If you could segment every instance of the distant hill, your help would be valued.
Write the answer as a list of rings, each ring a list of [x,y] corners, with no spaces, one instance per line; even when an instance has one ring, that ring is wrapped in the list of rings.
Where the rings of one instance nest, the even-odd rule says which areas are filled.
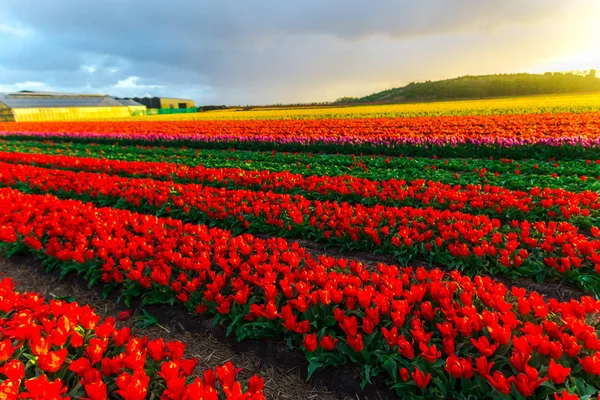
[[[596,71],[591,69],[588,73],[560,72],[548,72],[544,74],[531,74],[527,73],[466,76],[439,81],[413,82],[403,87],[390,89],[360,98],[345,97],[338,99],[335,103],[393,103],[400,102],[479,98],[546,94],[600,91],[600,78],[596,78]]]

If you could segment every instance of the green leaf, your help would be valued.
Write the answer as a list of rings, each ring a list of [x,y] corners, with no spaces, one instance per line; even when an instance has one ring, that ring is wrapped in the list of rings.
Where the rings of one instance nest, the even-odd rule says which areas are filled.
[[[111,292],[119,286],[119,284],[115,282],[113,282],[105,285],[102,291],[102,297],[105,299],[107,299]]]
[[[144,329],[153,326],[159,326],[159,321],[144,309],[141,309],[142,315],[136,317],[136,326],[142,329]]]
[[[391,357],[390,356],[383,364],[384,369],[385,369],[393,380],[397,380],[398,376],[398,366],[395,360]]]
[[[60,300],[68,302],[75,302],[77,301],[74,297],[70,296],[56,296],[55,295],[54,300]]]
[[[64,266],[62,270],[59,275],[59,279],[62,280],[68,275],[71,273],[76,272],[78,272],[78,270],[76,267],[72,266]]]
[[[367,386],[366,385],[371,383],[372,371],[373,373],[371,366],[367,363],[362,370],[361,373],[362,377],[361,384],[361,389],[365,389],[363,388]]]
[[[320,362],[318,358],[314,357],[309,360],[307,382],[311,377],[317,370],[323,366],[322,362]]]
[[[233,330],[236,326],[236,325],[244,316],[244,314],[238,314],[229,325],[226,331],[226,336],[229,336]]]

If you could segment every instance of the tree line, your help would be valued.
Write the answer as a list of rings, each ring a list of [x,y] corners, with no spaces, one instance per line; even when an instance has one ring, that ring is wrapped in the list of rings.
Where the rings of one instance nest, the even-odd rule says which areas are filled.
[[[361,98],[345,97],[336,100],[337,104],[364,102],[392,102],[482,98],[544,94],[585,92],[600,91],[600,78],[596,77],[596,71],[592,70],[582,72],[548,72],[544,74],[533,74],[525,73],[472,76],[464,76],[456,78],[436,81],[412,82],[403,87],[391,89],[369,95]]]

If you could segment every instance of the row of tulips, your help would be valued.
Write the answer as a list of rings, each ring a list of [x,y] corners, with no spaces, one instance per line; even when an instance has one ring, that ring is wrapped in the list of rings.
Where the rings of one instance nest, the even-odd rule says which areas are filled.
[[[21,164],[79,171],[95,172],[164,180],[173,180],[183,183],[199,183],[210,186],[234,189],[241,188],[302,195],[308,199],[342,201],[367,205],[381,204],[395,206],[430,207],[500,218],[504,223],[513,219],[570,221],[576,226],[588,229],[600,223],[600,196],[598,192],[587,191],[580,193],[569,192],[561,189],[535,188],[528,192],[514,191],[495,186],[470,185],[465,187],[432,181],[416,180],[409,182],[399,179],[376,181],[346,176],[307,176],[285,172],[246,170],[235,168],[206,168],[202,166],[192,167],[172,163],[136,162],[38,154],[0,152],[0,162]]]
[[[483,185],[488,184],[514,190],[528,191],[534,187],[555,188],[578,192],[588,190],[600,190],[600,160],[552,161],[502,159],[476,159],[392,157],[297,153],[263,152],[182,148],[168,148],[112,145],[26,141],[14,141],[0,140],[0,151],[26,153],[58,154],[114,160],[137,161],[170,162],[195,167],[199,165],[209,168],[227,167],[248,170],[268,170],[274,172],[287,172],[308,176],[314,175],[349,176],[373,180],[384,180],[401,178],[405,180],[424,179],[455,185]]]
[[[44,259],[46,265],[66,272],[75,270],[91,281],[101,280],[106,287],[121,288],[123,297],[140,296],[148,303],[182,303],[195,312],[211,315],[222,322],[226,322],[238,338],[273,336],[287,338],[291,344],[302,347],[310,362],[310,369],[351,362],[362,367],[365,384],[375,375],[385,376],[392,387],[402,396],[425,398],[489,399],[518,398],[588,399],[598,395],[600,386],[600,342],[595,331],[599,328],[600,301],[584,296],[579,301],[559,302],[515,287],[510,290],[488,278],[468,278],[455,271],[449,274],[436,270],[402,268],[380,264],[375,268],[366,268],[357,261],[323,256],[314,258],[296,243],[290,244],[281,239],[262,240],[247,234],[236,237],[223,230],[109,208],[100,208],[73,200],[62,200],[49,195],[28,195],[12,189],[0,189],[0,241],[6,252],[29,251]],[[100,350],[103,334],[98,335],[90,349],[75,350],[90,355]],[[105,362],[107,371],[114,372],[112,362]],[[65,326],[61,321],[43,326]],[[77,367],[88,368],[84,361]]]
[[[15,138],[29,138],[77,141],[101,141],[150,144],[158,142],[174,145],[186,144],[195,147],[266,149],[311,149],[335,152],[360,152],[417,155],[448,155],[471,156],[475,154],[510,157],[514,154],[522,158],[541,154],[580,158],[584,154],[595,155],[600,144],[600,112],[574,114],[567,113],[551,114],[472,116],[451,116],[408,118],[378,118],[356,119],[241,121],[165,121],[75,122],[0,123],[0,135]]]
[[[287,195],[268,192],[217,188],[193,184],[177,184],[149,179],[126,178],[103,174],[55,170],[36,167],[0,163],[0,184],[35,193],[54,193],[60,196],[139,211],[221,226],[239,232],[246,231],[317,240],[350,250],[372,250],[393,255],[402,263],[422,259],[475,273],[483,271],[494,274],[500,273],[506,276],[531,276],[541,280],[547,276],[580,286],[594,293],[599,293],[600,274],[600,230],[596,227],[591,228],[592,238],[583,235],[575,226],[568,223],[516,221],[502,225],[499,220],[483,216],[430,208],[368,206],[310,200],[298,195]]]
[[[64,142],[25,140],[10,140],[0,139],[0,150],[18,152],[32,148],[44,152],[75,152],[81,156],[88,155],[96,157],[100,155],[109,156],[112,152],[127,155],[134,153],[141,157],[150,157],[154,160],[165,158],[182,162],[186,160],[208,162],[239,160],[245,163],[268,162],[292,165],[308,165],[312,168],[325,163],[347,173],[353,169],[363,170],[380,169],[402,169],[414,167],[426,167],[453,172],[467,172],[472,170],[485,168],[489,173],[509,174],[518,169],[522,175],[550,175],[555,174],[560,176],[577,175],[584,175],[592,177],[600,175],[600,159],[557,160],[553,157],[549,159],[513,159],[488,157],[479,159],[465,158],[415,157],[399,155],[395,157],[379,155],[341,154],[331,154],[303,152],[269,152],[225,150],[182,148],[168,148],[153,146],[139,146],[112,144],[82,144],[74,142]]]
[[[201,379],[193,374],[199,360],[184,357],[185,343],[133,336],[129,327],[118,329],[115,318],[107,318],[103,321],[89,306],[60,300],[47,300],[35,293],[20,293],[15,291],[13,280],[5,278],[0,281],[0,398],[5,399],[74,399],[105,400],[110,399],[139,400],[148,398],[201,400],[236,399],[263,400],[263,380],[257,376],[251,377],[246,390],[236,378],[236,370],[231,363],[205,370]]]

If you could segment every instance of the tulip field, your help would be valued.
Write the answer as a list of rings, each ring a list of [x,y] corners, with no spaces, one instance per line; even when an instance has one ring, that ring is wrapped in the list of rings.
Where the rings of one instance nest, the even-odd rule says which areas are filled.
[[[546,104],[537,112],[513,112],[485,105],[494,112],[436,113],[434,107],[414,116],[386,116],[345,112],[332,118],[322,110],[279,118],[192,120],[147,119],[108,122],[0,123],[0,251],[5,258],[24,253],[35,256],[46,269],[62,277],[75,273],[108,296],[116,293],[123,304],[160,305],[186,310],[190,316],[220,324],[234,340],[277,340],[306,357],[306,377],[348,366],[356,370],[362,387],[382,384],[392,397],[412,399],[600,399],[600,115],[596,103],[569,108],[563,104],[556,110]],[[89,306],[17,291],[9,277],[0,282],[0,398],[179,399],[264,399],[264,380],[259,374],[243,380],[231,362],[197,372],[198,360],[184,356],[185,343],[148,338],[118,327],[113,317],[102,320]],[[557,288],[569,290],[566,299]]]

